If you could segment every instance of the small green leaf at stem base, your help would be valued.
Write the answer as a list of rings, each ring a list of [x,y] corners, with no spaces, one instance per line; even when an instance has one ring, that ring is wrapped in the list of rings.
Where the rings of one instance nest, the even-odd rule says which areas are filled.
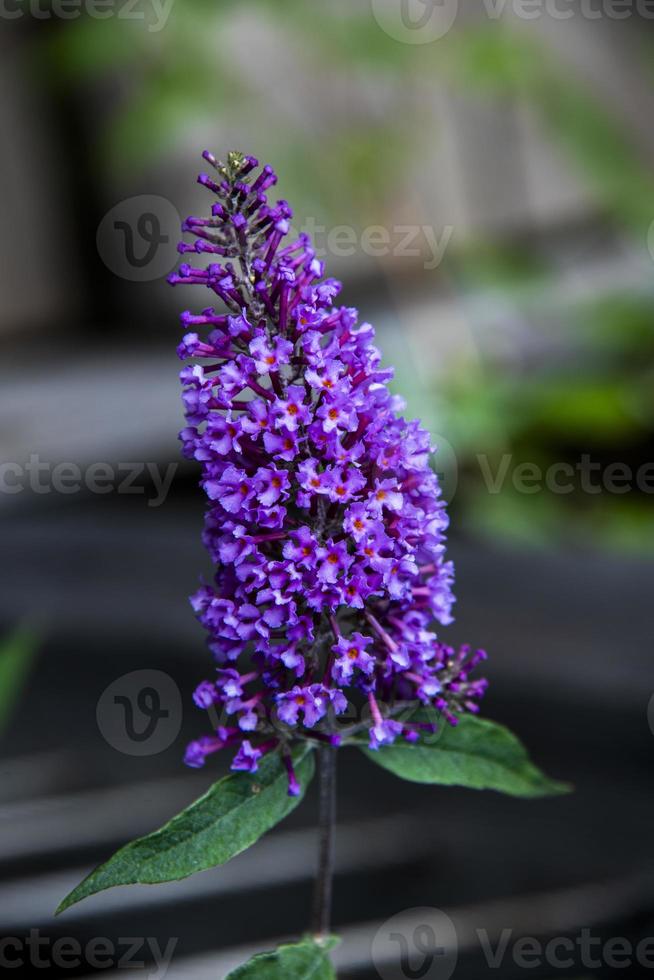
[[[319,941],[309,937],[296,944],[283,945],[272,951],[256,955],[244,965],[231,972],[225,980],[336,980],[336,975],[329,959],[329,951],[338,944],[338,939],[331,937]]]
[[[305,743],[293,752],[293,762],[302,791],[299,797],[289,797],[287,773],[278,753],[265,755],[256,774],[238,773],[229,775],[218,781],[201,797],[155,832],[127,844],[85,878],[59,905],[56,915],[86,897],[111,887],[128,884],[152,884],[184,878],[196,872],[223,864],[252,845],[267,831],[289,814],[301,800],[314,772],[313,750]]]
[[[457,726],[453,727],[443,720],[435,742],[424,741],[413,744],[399,739],[392,745],[383,746],[376,751],[362,748],[368,758],[403,779],[420,783],[459,786],[475,789],[490,789],[517,797],[532,798],[563,794],[570,791],[571,786],[549,779],[531,762],[525,749],[515,735],[499,724],[471,715],[461,716]]]

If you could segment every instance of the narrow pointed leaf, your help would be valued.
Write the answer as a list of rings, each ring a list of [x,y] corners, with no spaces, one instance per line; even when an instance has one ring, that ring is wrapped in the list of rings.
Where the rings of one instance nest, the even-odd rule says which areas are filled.
[[[303,791],[300,797],[289,797],[286,771],[277,753],[264,757],[256,774],[240,773],[229,775],[216,783],[201,797],[155,832],[127,844],[85,878],[59,905],[57,914],[85,898],[102,890],[119,885],[139,883],[156,883],[180,879],[199,871],[223,864],[255,843],[262,835],[286,816],[298,805],[313,775],[314,763],[312,750],[305,745],[294,752],[294,765]]]
[[[402,778],[413,782],[461,786],[476,789],[489,789],[520,797],[540,797],[568,792],[571,788],[565,784],[551,780],[532,763],[520,741],[506,728],[489,720],[470,715],[462,716],[456,728],[446,724],[433,744],[400,741],[375,751],[363,749],[368,758]]]
[[[280,946],[276,950],[256,955],[245,964],[229,974],[226,980],[335,980],[336,976],[328,954],[329,950],[337,944],[337,940],[331,939],[319,944],[310,937],[299,943]]]
[[[16,631],[0,642],[0,734],[1,736],[11,720],[27,681],[37,648],[38,638],[36,632],[26,627],[16,629]]]

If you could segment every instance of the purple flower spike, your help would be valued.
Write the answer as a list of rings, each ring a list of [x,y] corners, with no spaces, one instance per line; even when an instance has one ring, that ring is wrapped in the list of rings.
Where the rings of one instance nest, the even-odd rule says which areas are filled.
[[[208,755],[228,744],[236,750],[233,768],[254,773],[263,752],[278,750],[289,772],[289,793],[300,793],[288,753],[294,741],[310,739],[338,744],[337,719],[352,704],[371,699],[370,747],[376,749],[398,738],[419,739],[425,726],[399,723],[393,716],[395,702],[436,708],[454,725],[463,711],[476,712],[487,682],[469,676],[486,654],[443,645],[434,630],[452,622],[453,567],[445,558],[446,511],[432,464],[429,432],[400,416],[400,401],[387,390],[392,371],[382,368],[371,325],[357,323],[357,310],[335,304],[341,284],[326,278],[307,236],[289,239],[292,211],[286,202],[267,200],[277,175],[252,157],[231,153],[225,165],[204,151],[214,176],[201,175],[200,182],[214,197],[209,217],[188,217],[182,229],[196,240],[179,248],[189,258],[168,281],[201,287],[210,294],[197,313],[184,311],[179,356],[192,362],[181,373],[187,425],[180,435],[185,456],[198,462],[208,503],[203,539],[215,567],[215,581],[202,586],[191,601],[218,666],[217,675],[196,688],[195,704],[229,716],[230,728],[190,744],[186,763],[199,767]]]

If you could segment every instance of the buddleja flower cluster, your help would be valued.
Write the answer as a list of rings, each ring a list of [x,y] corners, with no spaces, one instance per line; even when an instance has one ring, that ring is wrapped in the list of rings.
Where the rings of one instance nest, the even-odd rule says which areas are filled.
[[[215,582],[203,585],[191,600],[217,664],[214,676],[199,685],[193,698],[200,708],[215,708],[225,723],[188,746],[186,763],[201,767],[207,755],[226,747],[236,750],[231,769],[254,772],[263,754],[280,748],[287,766],[291,795],[299,792],[288,749],[296,738],[340,741],[344,717],[363,705],[371,750],[400,738],[416,741],[435,725],[401,720],[398,713],[409,704],[432,706],[453,724],[462,710],[475,711],[486,681],[469,679],[469,673],[486,654],[443,645],[432,627],[451,623],[453,565],[445,559],[444,534],[448,522],[437,478],[432,469],[429,433],[400,416],[403,404],[387,387],[393,371],[382,367],[371,324],[358,322],[357,310],[336,303],[341,283],[326,277],[306,235],[288,242],[292,212],[285,201],[269,204],[266,192],[277,182],[272,168],[240,154],[230,154],[226,166],[204,153],[217,175],[197,178],[215,197],[210,217],[189,217],[182,227],[196,238],[178,249],[195,257],[168,278],[171,283],[203,286],[220,305],[180,316],[186,332],[177,353],[191,363],[181,371],[187,427],[181,433],[184,454],[202,464],[202,486],[209,500],[203,540],[216,567]]]

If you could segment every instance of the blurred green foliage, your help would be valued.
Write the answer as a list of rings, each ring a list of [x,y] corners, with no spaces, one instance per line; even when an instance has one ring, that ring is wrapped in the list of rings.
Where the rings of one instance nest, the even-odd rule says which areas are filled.
[[[600,206],[632,226],[642,230],[644,216],[654,215],[654,177],[622,122],[603,105],[593,91],[541,41],[493,20],[476,27],[458,29],[437,43],[417,46],[399,43],[379,28],[367,4],[327,4],[310,0],[285,0],[282,16],[275,0],[251,0],[246,6],[236,0],[174,0],[164,27],[153,32],[153,6],[141,0],[144,20],[87,18],[61,23],[48,39],[43,53],[46,66],[61,83],[88,88],[100,79],[108,80],[115,105],[96,147],[99,159],[118,169],[143,165],[174,145],[200,120],[221,131],[246,119],[302,204],[319,197],[361,217],[361,202],[378,201],[397,181],[409,146],[415,160],[420,151],[421,125],[430,86],[443,82],[487,99],[520,100],[532,106],[558,143],[568,150],[597,195]],[[240,64],[231,54],[230,32],[239,18],[246,18],[240,29],[270,35],[271,57],[287,58],[291,69],[285,91],[273,77],[269,92],[254,81],[245,56]],[[312,106],[319,107],[323,86],[323,109],[328,109],[330,82],[339,73],[354,89],[392,87],[392,126],[370,98],[352,115],[327,112],[306,129]],[[293,68],[312,85],[296,87]]]
[[[59,24],[39,49],[36,64],[62,85],[96,99],[102,110],[94,115],[93,152],[98,165],[120,175],[146,167],[199,129],[216,133],[215,146],[223,145],[230,130],[253,132],[253,151],[274,162],[281,176],[280,193],[291,187],[298,211],[322,218],[345,213],[370,220],[379,201],[402,166],[408,140],[417,138],[408,111],[406,129],[396,123],[406,114],[400,110],[393,128],[381,112],[372,111],[374,96],[352,106],[352,113],[340,114],[330,110],[329,81],[341,70],[350,72],[353,87],[365,80],[351,67],[363,55],[370,85],[395,62],[406,64],[405,52],[376,26],[369,10],[361,8],[344,17],[325,5],[306,0],[286,0],[282,25],[278,4],[268,0],[254,0],[246,6],[236,0],[175,0],[164,28],[152,32],[153,6],[142,0],[136,9],[144,12],[145,20],[84,18]],[[263,35],[270,34],[271,59],[293,67],[284,92],[275,76],[267,87],[248,65],[248,50],[233,51],[233,30],[255,32],[260,50]],[[312,82],[311,86],[294,86],[303,75]],[[399,99],[402,110],[409,110],[409,96]]]
[[[274,162],[281,176],[280,195],[292,198],[297,214],[359,226],[384,216],[419,167],[424,140],[434,141],[431,90],[441,85],[479,103],[527,106],[569,160],[608,226],[628,230],[645,247],[647,228],[654,214],[654,175],[623,120],[557,52],[537,35],[495,21],[461,25],[436,44],[413,45],[399,43],[381,30],[367,4],[324,3],[319,0],[221,0],[175,0],[164,29],[152,32],[149,21],[87,19],[60,23],[39,51],[39,62],[52,77],[112,108],[95,118],[93,135],[98,166],[114,173],[144,167],[182,142],[195,142],[195,131],[216,131],[216,147],[226,146],[233,132],[253,133],[253,152]],[[650,452],[653,430],[654,296],[645,290],[638,296],[618,294],[556,311],[567,325],[567,356],[548,358],[527,370],[510,361],[483,357],[475,364],[467,360],[421,397],[407,375],[397,385],[412,392],[410,408],[434,423],[454,443],[462,475],[456,503],[467,506],[466,523],[543,544],[567,537],[631,548],[652,548],[654,525],[650,501],[637,494],[594,496],[502,493],[490,496],[480,485],[475,453],[486,452],[494,466],[504,452],[543,465],[593,451],[606,460],[634,461]],[[517,308],[535,291],[556,290],[556,281],[536,247],[494,239],[460,243],[447,254],[446,271],[464,301],[468,293],[495,289]],[[265,85],[241,39],[252,36],[254,59],[270,48],[263,69]],[[652,64],[651,49],[643,49],[643,64]],[[142,1],[142,9],[152,18],[152,5]],[[233,48],[235,29],[242,43]]]
[[[597,196],[598,202],[610,214],[640,232],[648,226],[654,213],[654,177],[638,146],[626,127],[575,74],[570,65],[556,58],[550,48],[522,32],[514,33],[496,25],[470,31],[446,48],[448,74],[470,89],[494,97],[520,99],[535,110],[555,141],[566,149]]]
[[[488,353],[453,370],[433,388],[417,386],[404,367],[397,380],[397,390],[411,391],[410,414],[424,415],[453,446],[459,463],[459,487],[453,505],[464,510],[466,526],[503,538],[544,546],[608,547],[651,555],[654,544],[654,509],[651,495],[639,489],[636,476],[641,466],[650,463],[650,486],[654,475],[654,302],[652,296],[619,293],[569,309],[565,320],[575,348],[559,358],[542,358],[510,365]],[[581,465],[585,456],[594,467],[592,486],[603,485],[603,471],[615,463],[624,463],[633,473],[628,492],[587,492],[577,471],[569,493],[554,493],[543,482],[535,493],[524,493],[513,484],[513,473],[522,463],[536,464],[544,475],[553,464]],[[486,474],[498,475],[507,456],[511,458],[498,492],[490,492]]]

